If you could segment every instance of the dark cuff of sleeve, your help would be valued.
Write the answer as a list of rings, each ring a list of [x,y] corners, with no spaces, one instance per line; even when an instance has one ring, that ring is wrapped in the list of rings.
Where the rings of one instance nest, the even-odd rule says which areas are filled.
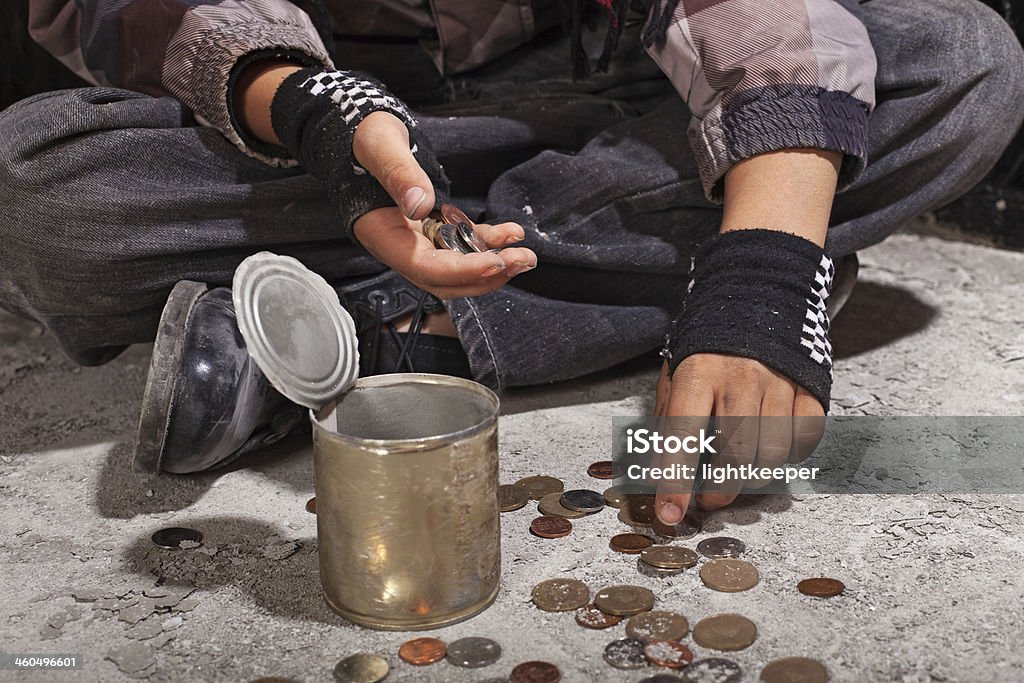
[[[731,99],[721,112],[719,137],[728,161],[715,177],[705,178],[713,199],[720,201],[723,193],[722,178],[732,164],[759,154],[787,149],[806,148],[839,152],[843,154],[838,183],[838,192],[849,187],[867,165],[868,145],[868,104],[843,91],[831,91],[815,86],[789,85],[774,85],[741,92]]]

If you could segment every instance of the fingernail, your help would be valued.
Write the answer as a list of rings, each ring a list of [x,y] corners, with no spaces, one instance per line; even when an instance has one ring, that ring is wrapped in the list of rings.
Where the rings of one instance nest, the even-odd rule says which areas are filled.
[[[525,235],[521,235],[517,236],[513,235],[506,238],[505,244],[510,244],[521,241],[525,239]]]
[[[411,187],[403,194],[402,204],[403,210],[407,217],[412,218],[426,197],[426,193],[421,187]]]
[[[529,270],[533,269],[535,266],[531,264],[516,263],[508,270],[507,274],[510,278],[518,275]]]
[[[484,271],[482,275],[484,277],[489,277],[497,274],[505,270],[507,266],[503,263],[500,263],[493,266]]]
[[[664,523],[668,525],[673,525],[680,521],[682,517],[681,510],[677,505],[671,503],[667,503],[662,506],[658,512],[659,519]]]

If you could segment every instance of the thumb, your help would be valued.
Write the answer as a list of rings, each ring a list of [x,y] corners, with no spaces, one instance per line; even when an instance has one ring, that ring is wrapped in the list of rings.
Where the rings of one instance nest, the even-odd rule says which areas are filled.
[[[373,112],[358,124],[353,139],[353,151],[356,161],[362,166],[381,184],[407,217],[411,219],[424,219],[434,209],[435,197],[432,181],[421,167],[410,149],[409,133],[404,122],[388,112]]]

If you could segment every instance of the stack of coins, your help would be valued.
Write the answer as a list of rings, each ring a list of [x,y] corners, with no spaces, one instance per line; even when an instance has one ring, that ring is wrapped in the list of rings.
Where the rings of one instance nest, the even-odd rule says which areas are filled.
[[[644,575],[658,578],[678,575],[686,569],[694,566],[697,562],[697,554],[692,550],[683,546],[657,545],[643,550],[640,554],[637,565],[638,571]]]

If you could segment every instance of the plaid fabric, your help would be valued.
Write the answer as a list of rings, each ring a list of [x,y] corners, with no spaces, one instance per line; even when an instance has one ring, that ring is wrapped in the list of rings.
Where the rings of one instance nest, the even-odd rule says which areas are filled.
[[[759,153],[797,147],[842,151],[841,188],[848,186],[866,165],[867,117],[874,104],[875,57],[866,30],[857,17],[855,0],[647,0],[658,30],[645,46],[691,108],[690,137],[708,198],[721,199],[721,179],[734,163]],[[31,0],[30,30],[34,38],[74,71],[93,83],[118,86],[158,96],[171,95],[186,104],[201,122],[216,127],[245,152],[279,166],[294,164],[265,149],[253,149],[236,130],[228,106],[232,73],[239,61],[265,54],[287,55],[305,64],[334,67],[309,17],[288,0]],[[422,27],[427,8],[435,23],[437,68],[447,73],[463,72],[523,45],[550,22],[552,1],[536,0],[352,0],[359,6],[379,2],[382,18],[408,9],[394,33],[407,35],[411,25]],[[328,0],[338,25],[345,26],[344,0]],[[371,28],[376,36],[387,30],[378,20]]]

